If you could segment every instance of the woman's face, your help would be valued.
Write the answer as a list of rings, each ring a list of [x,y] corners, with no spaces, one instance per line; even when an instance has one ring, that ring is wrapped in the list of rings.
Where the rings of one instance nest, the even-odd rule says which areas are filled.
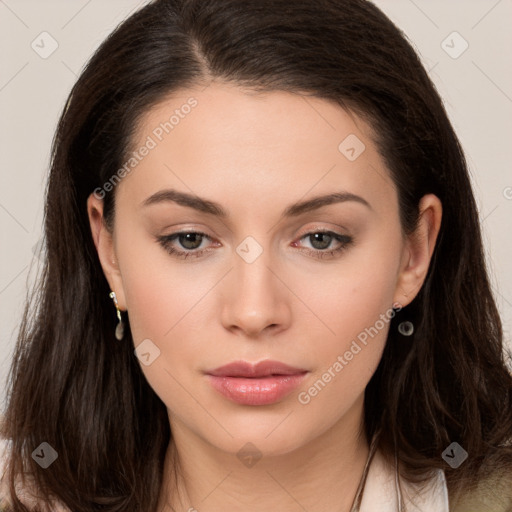
[[[352,426],[360,425],[364,389],[377,366],[384,347],[394,303],[409,304],[421,286],[433,248],[432,235],[415,242],[401,236],[397,192],[362,120],[325,100],[283,92],[249,93],[233,86],[213,84],[202,90],[182,90],[144,116],[135,144],[136,160],[128,161],[121,182],[115,186],[116,207],[113,237],[97,223],[103,202],[93,195],[88,199],[91,224],[105,274],[122,310],[127,310],[134,342],[146,379],[168,408],[172,429],[194,435],[223,450],[234,454],[248,441],[265,454],[284,454],[309,442],[352,417]],[[218,392],[207,373],[234,360],[254,363],[270,359],[306,371],[284,395],[254,392],[264,382],[218,379],[214,382],[231,382],[231,396]],[[427,195],[425,205],[440,208]],[[203,233],[192,235],[170,238],[177,233]],[[330,201],[314,199],[331,195]]]

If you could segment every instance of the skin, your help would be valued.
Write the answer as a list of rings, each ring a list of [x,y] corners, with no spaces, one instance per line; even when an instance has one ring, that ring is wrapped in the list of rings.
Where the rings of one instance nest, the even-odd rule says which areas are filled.
[[[229,510],[260,511],[349,511],[368,455],[368,440],[361,434],[364,391],[381,358],[390,323],[386,324],[308,404],[299,403],[298,392],[307,391],[350,347],[353,340],[399,302],[403,308],[414,299],[426,276],[440,225],[443,207],[435,195],[425,195],[420,202],[420,223],[412,237],[402,236],[396,189],[372,140],[370,127],[355,115],[326,100],[279,91],[257,94],[232,85],[212,83],[205,89],[179,90],[146,114],[139,125],[135,147],[142,146],[154,129],[192,96],[199,103],[117,186],[115,226],[111,234],[102,222],[102,201],[91,193],[87,204],[92,234],[106,278],[117,295],[120,309],[128,312],[135,347],[148,338],[161,352],[149,366],[141,365],[148,382],[167,406],[173,438],[167,454],[161,510],[213,512]],[[310,371],[300,388],[275,404],[260,406],[238,405],[211,388],[203,372],[236,360],[255,362],[269,358]],[[226,220],[170,202],[141,206],[145,198],[168,187],[218,202],[230,214]],[[332,204],[296,217],[281,217],[285,208],[294,202],[344,190],[365,198],[372,208],[354,201]],[[180,231],[200,231],[211,237],[196,240],[196,246],[176,238],[171,245],[179,251],[209,250],[200,257],[181,259],[169,254],[155,238]],[[308,234],[326,230],[353,237],[353,243],[335,255],[320,260],[312,255],[342,246],[335,239],[319,242]],[[365,150],[352,162],[337,147],[351,133],[365,143]],[[250,235],[264,250],[256,260],[248,264],[235,250]],[[255,445],[263,457],[251,468],[242,464],[236,454],[248,441]],[[172,466],[178,458],[182,477],[174,488]]]

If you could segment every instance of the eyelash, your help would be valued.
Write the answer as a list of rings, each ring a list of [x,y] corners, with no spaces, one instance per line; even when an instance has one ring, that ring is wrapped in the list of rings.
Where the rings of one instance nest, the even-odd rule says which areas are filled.
[[[306,238],[315,234],[324,234],[331,235],[333,239],[343,244],[336,249],[328,250],[302,248],[301,250],[314,257],[319,259],[332,258],[346,250],[354,242],[353,238],[347,235],[343,235],[332,231],[322,230],[316,230],[304,234],[299,240]],[[158,236],[157,240],[166,251],[171,255],[178,258],[183,259],[191,257],[195,258],[200,257],[207,252],[211,252],[211,249],[193,250],[180,251],[172,247],[171,243],[181,235],[192,234],[198,235],[205,238],[210,239],[208,235],[204,233],[196,231],[185,231],[175,233],[170,235]]]

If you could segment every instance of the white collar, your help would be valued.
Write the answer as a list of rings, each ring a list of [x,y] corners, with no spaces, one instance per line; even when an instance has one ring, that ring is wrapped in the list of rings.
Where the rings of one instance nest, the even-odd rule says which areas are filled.
[[[363,489],[362,498],[359,508],[355,512],[408,512],[449,512],[448,494],[444,470],[438,469],[436,474],[420,492],[413,485],[406,482],[398,476],[395,467],[386,462],[380,451],[377,449],[371,460]]]

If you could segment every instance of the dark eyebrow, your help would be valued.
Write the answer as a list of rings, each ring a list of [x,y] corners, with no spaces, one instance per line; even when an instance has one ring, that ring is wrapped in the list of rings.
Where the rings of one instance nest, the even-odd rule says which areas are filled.
[[[195,195],[186,193],[171,189],[166,189],[155,193],[142,202],[142,207],[165,202],[173,202],[186,207],[192,208],[201,212],[213,215],[224,219],[228,218],[228,213],[221,205],[213,201],[207,200]],[[350,201],[357,202],[364,205],[370,209],[372,209],[371,205],[363,198],[349,192],[341,191],[341,192],[320,196],[304,201],[295,203],[287,207],[281,216],[288,217],[293,217],[328,205]]]

